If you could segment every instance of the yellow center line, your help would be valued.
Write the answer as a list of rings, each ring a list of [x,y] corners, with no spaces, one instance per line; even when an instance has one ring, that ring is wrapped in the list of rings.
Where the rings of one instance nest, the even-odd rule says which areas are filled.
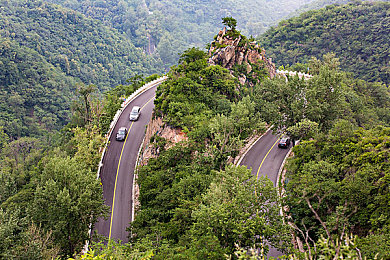
[[[256,178],[257,180],[259,175],[260,169],[262,166],[262,165],[270,152],[279,140],[279,137],[269,150],[263,159],[258,169],[257,173],[256,177],[257,176]]]
[[[134,120],[131,124],[123,145],[119,159],[118,166],[117,168],[115,181],[114,188],[113,198],[111,214],[110,226],[109,233],[109,240],[111,239],[111,235],[113,218],[115,204],[115,200],[116,192],[117,182],[121,160],[123,152],[127,139],[130,134],[130,132],[134,123]],[[147,101],[141,108],[141,111],[150,101],[154,99],[154,97],[153,97]]]

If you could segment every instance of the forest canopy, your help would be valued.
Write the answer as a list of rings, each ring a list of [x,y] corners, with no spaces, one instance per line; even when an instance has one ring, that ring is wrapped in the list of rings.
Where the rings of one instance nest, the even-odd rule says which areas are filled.
[[[178,62],[179,54],[192,47],[203,48],[220,28],[220,17],[233,16],[241,23],[238,27],[244,34],[256,36],[262,33],[268,28],[297,8],[314,0],[303,0],[299,1],[291,0],[248,0],[244,1],[228,0],[205,1],[193,0],[184,1],[178,0],[125,0],[121,1],[95,0],[47,0],[49,1],[80,12],[89,17],[97,19],[125,34],[135,46],[142,48],[157,59],[161,59],[166,69]]]
[[[79,13],[42,1],[15,1],[11,0],[0,2],[0,97],[0,125],[12,139],[24,136],[41,136],[48,131],[57,130],[69,122],[69,117],[71,102],[75,98],[76,84],[95,85],[102,92],[106,91],[119,84],[126,84],[127,80],[138,74],[151,74],[155,72],[161,72],[161,64],[144,54],[141,49],[137,48],[125,37],[116,31],[104,25],[99,21],[88,18]]]
[[[259,38],[262,46],[278,65],[288,66],[297,63],[307,63],[312,56],[319,58],[326,53],[333,52],[340,60],[340,66],[342,70],[352,72],[358,77],[367,81],[380,81],[390,84],[390,59],[389,55],[390,41],[390,25],[388,14],[390,7],[390,2],[355,2],[340,6],[334,5],[318,10],[306,12],[297,17],[280,22],[277,27],[272,28]]]

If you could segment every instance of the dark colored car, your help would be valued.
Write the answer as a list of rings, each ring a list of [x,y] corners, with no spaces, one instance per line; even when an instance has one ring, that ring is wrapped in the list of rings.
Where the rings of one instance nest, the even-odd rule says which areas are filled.
[[[278,147],[281,148],[288,148],[290,145],[290,138],[286,137],[282,137],[284,138],[281,138],[278,144]]]
[[[120,127],[116,135],[116,140],[119,141],[124,141],[126,139],[127,133],[127,128],[125,127]]]
[[[134,121],[138,120],[138,119],[140,115],[140,110],[141,110],[139,106],[134,106],[132,109],[132,110],[129,117],[130,121]]]

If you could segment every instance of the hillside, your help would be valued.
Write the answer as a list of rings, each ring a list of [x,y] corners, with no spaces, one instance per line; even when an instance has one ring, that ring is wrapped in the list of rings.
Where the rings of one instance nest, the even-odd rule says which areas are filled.
[[[151,74],[159,70],[150,58],[145,56],[140,49],[135,48],[127,39],[111,28],[104,26],[101,22],[85,17],[79,13],[37,0],[24,0],[20,1],[2,1],[0,5],[0,14],[1,18],[0,22],[1,36],[15,41],[22,45],[35,50],[44,57],[50,63],[58,67],[68,75],[78,78],[85,84],[95,84],[102,90],[106,90],[111,87],[125,82],[129,78],[140,73]]]
[[[43,131],[59,129],[69,121],[70,104],[75,95],[76,83],[95,84],[101,91],[105,91],[116,85],[124,84],[126,80],[137,74],[149,74],[161,71],[158,63],[144,54],[126,38],[117,32],[105,26],[100,22],[86,17],[74,11],[40,1],[21,1],[0,1],[0,49],[1,53],[0,90],[1,107],[0,116],[0,123],[10,137],[42,135]]]
[[[301,13],[312,10],[322,8],[326,6],[335,4],[338,5],[346,4],[352,2],[356,2],[356,0],[316,0],[302,6],[295,11],[290,14],[289,17],[297,16]],[[390,0],[366,0],[366,2],[387,2]]]
[[[199,1],[191,0],[187,1],[171,0],[144,0],[140,1],[130,0],[116,1],[100,0],[47,0],[78,11],[90,17],[104,21],[105,24],[113,27],[126,34],[136,47],[141,47],[146,51],[156,57],[161,58],[167,68],[175,64],[179,58],[178,54],[191,47],[203,48],[216,31],[220,29],[219,24],[221,17],[233,16],[241,23],[238,29],[247,35],[258,35],[294,10],[313,0],[304,0],[300,1],[288,0],[277,1],[273,0],[257,0]]]
[[[320,58],[327,52],[334,52],[340,59],[342,70],[353,72],[360,78],[369,81],[381,81],[387,84],[390,84],[390,60],[389,56],[390,32],[390,22],[388,14],[390,6],[390,3],[380,2],[371,3],[367,2],[359,3],[360,2],[339,6],[329,6],[319,10],[306,12],[297,17],[284,21],[280,22],[278,26],[269,30],[260,37],[260,45],[266,49],[269,56],[273,58],[277,65],[290,65],[297,62],[304,63],[308,62],[312,56]]]
[[[0,39],[0,105],[0,125],[3,126],[9,136],[14,138],[22,136],[41,135],[43,129],[50,130],[59,129],[69,118],[69,114],[70,100],[74,89],[75,79],[65,75],[60,70],[49,63],[38,53],[30,48],[21,46],[13,40]]]

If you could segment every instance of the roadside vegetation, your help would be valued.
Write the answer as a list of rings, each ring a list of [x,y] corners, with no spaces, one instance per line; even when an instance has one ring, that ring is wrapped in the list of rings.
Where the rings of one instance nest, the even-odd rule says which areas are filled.
[[[155,79],[158,75],[153,75],[145,78],[140,76],[131,78],[128,85],[120,85],[108,92],[103,99],[96,95],[97,89],[94,85],[81,85],[76,93],[77,97],[72,106],[72,116],[70,122],[60,131],[40,137],[24,137],[14,140],[0,126],[0,179],[2,184],[0,190],[0,259],[54,259],[58,258],[65,259],[80,253],[85,241],[89,239],[88,232],[90,225],[96,223],[97,219],[106,215],[109,209],[104,204],[100,181],[96,177],[97,169],[101,156],[100,151],[106,140],[104,136],[115,114],[120,107],[124,97],[129,95],[147,82]]]
[[[143,74],[148,75],[162,71],[162,66],[152,58],[144,54],[141,49],[135,47],[127,38],[96,20],[88,18],[77,12],[39,0],[25,0],[19,1],[11,0],[0,2],[0,107],[0,124],[9,137],[13,140],[26,136],[38,138],[52,132],[58,131],[66,125],[71,118],[70,110],[72,103],[76,98],[75,92],[84,85],[95,85],[99,91],[96,95],[103,93],[120,84],[127,84],[126,80],[137,75]]]

